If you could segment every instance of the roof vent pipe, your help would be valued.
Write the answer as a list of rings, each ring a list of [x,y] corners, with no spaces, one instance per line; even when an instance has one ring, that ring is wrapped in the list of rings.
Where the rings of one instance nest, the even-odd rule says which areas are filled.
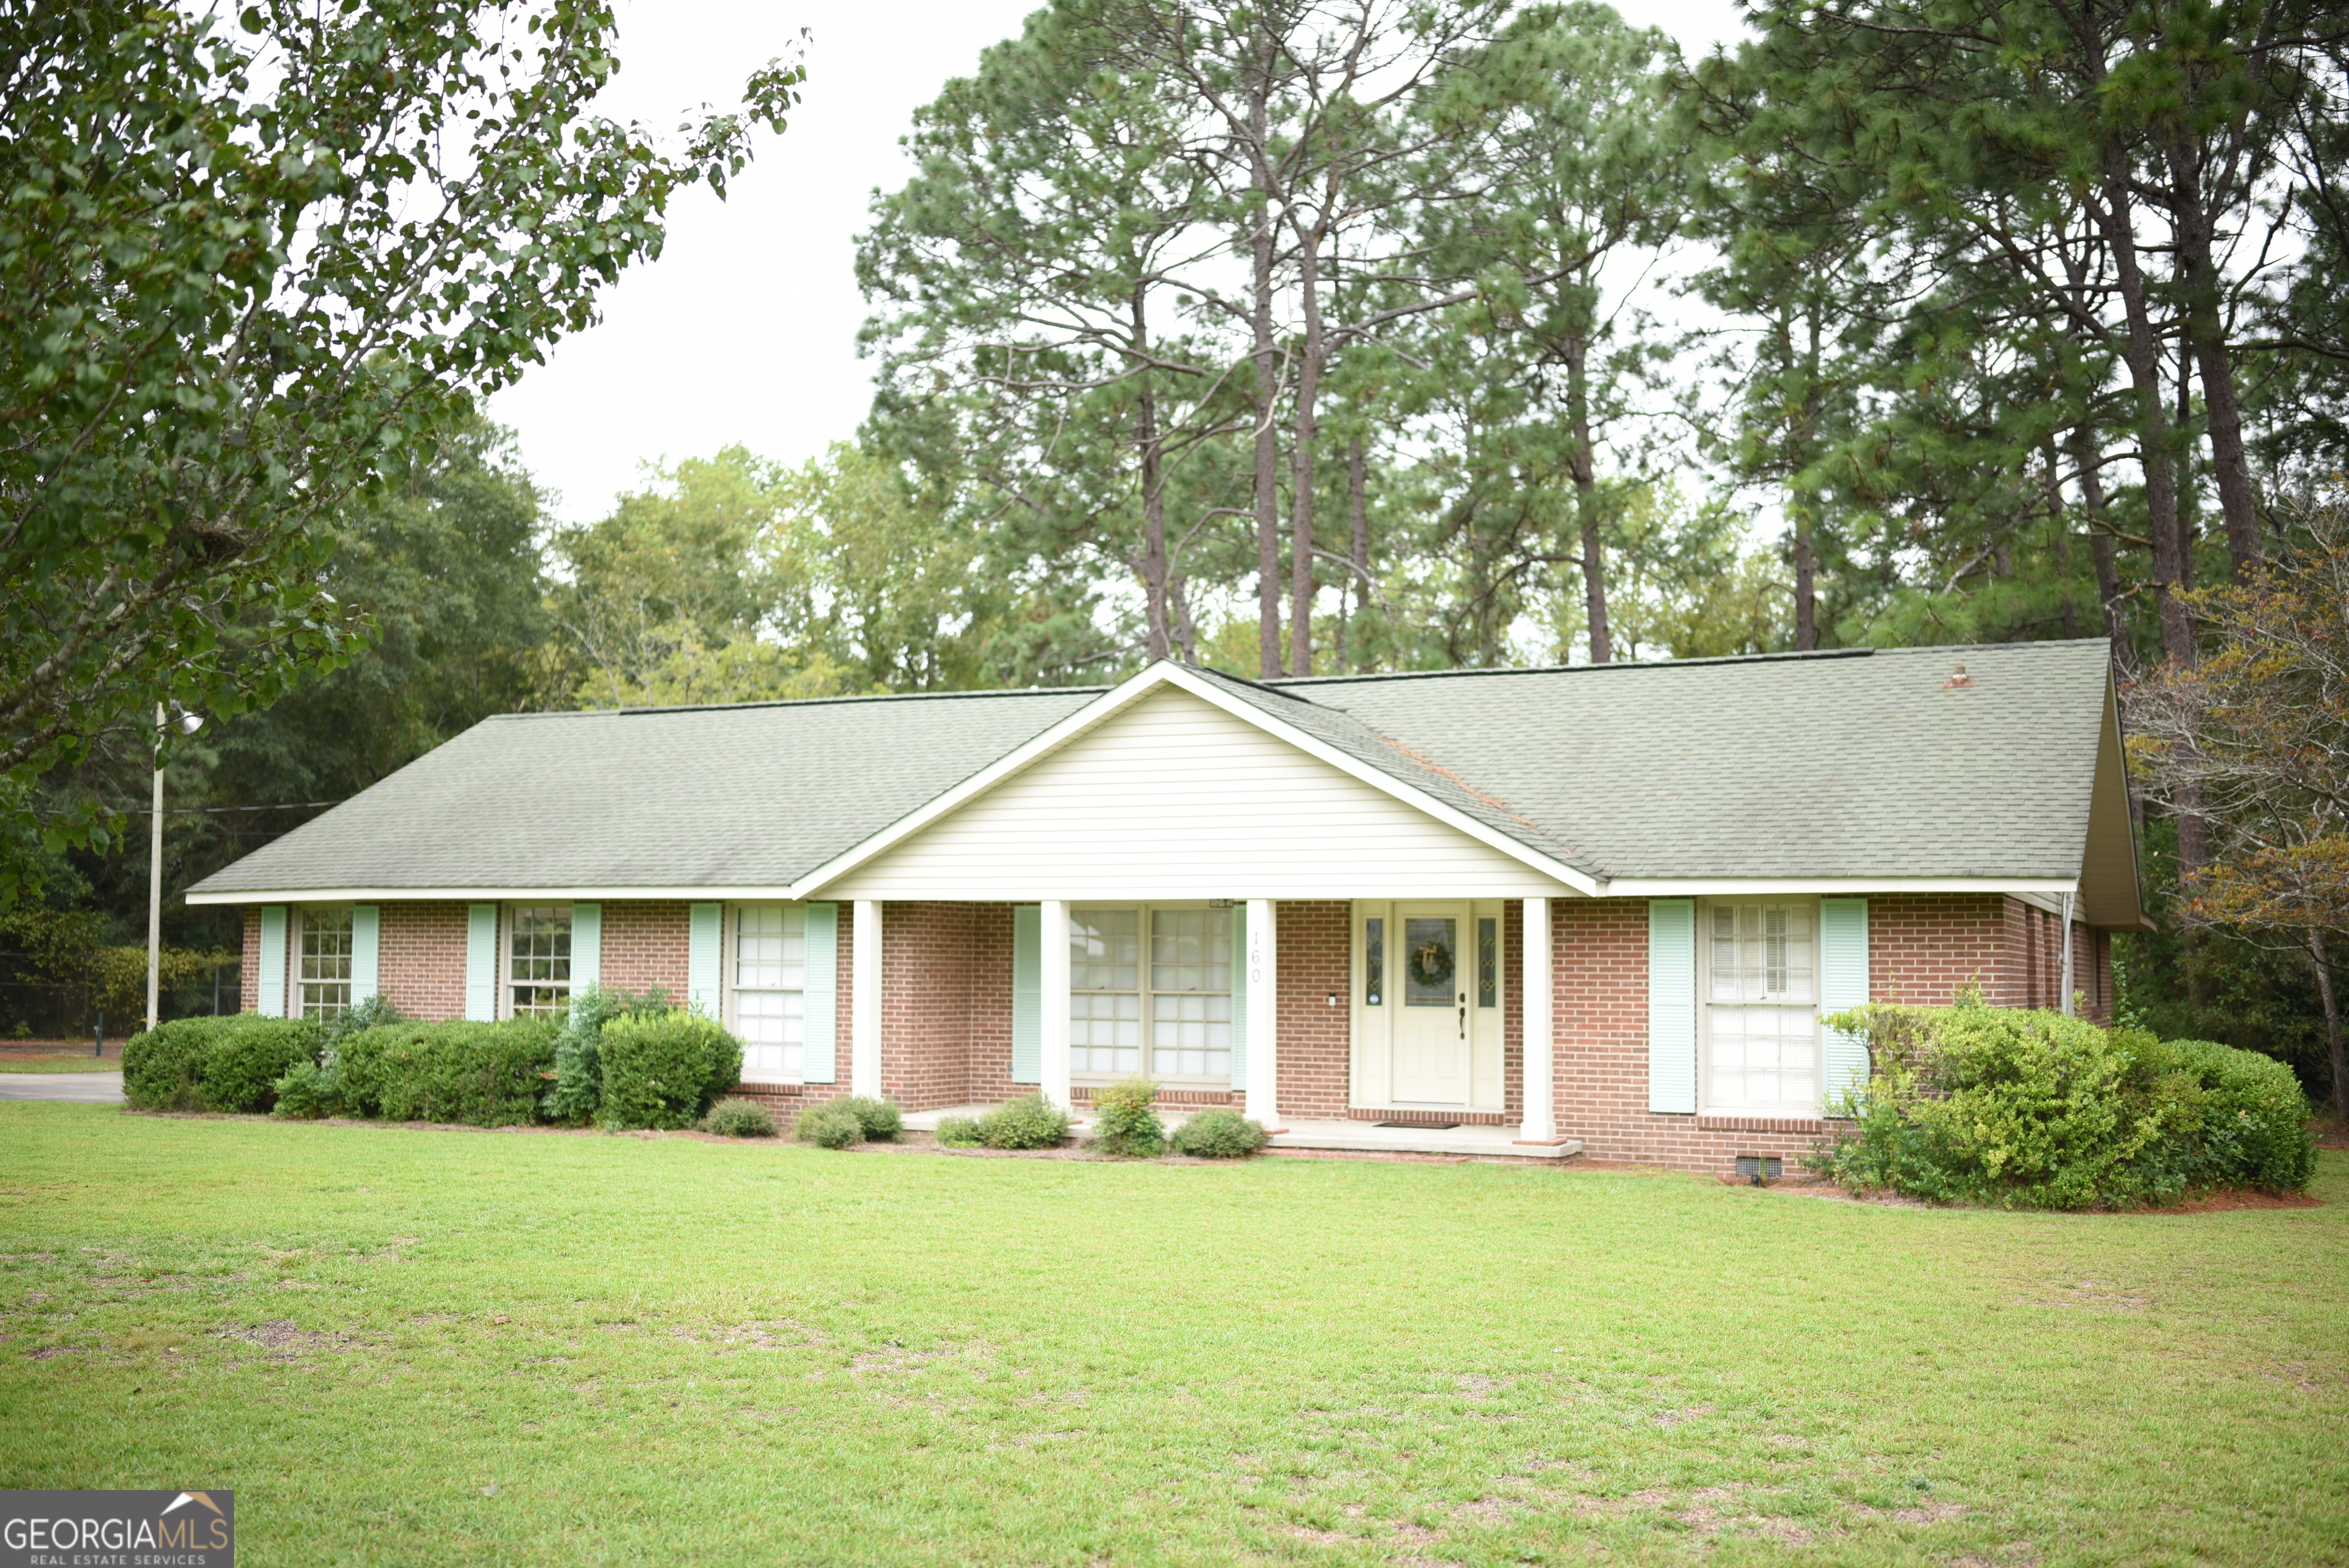
[[[1967,688],[1973,685],[1962,663],[1954,666],[1952,675],[1944,684],[1943,689]]]

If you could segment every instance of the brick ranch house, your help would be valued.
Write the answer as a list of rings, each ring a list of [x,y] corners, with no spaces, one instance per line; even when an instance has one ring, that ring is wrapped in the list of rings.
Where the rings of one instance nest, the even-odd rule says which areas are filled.
[[[917,1124],[1035,1089],[1080,1111],[1100,1086],[1144,1074],[1174,1109],[1230,1103],[1285,1131],[1276,1145],[1586,1157],[1707,1170],[1806,1150],[1866,1053],[1819,1019],[1866,998],[1944,1004],[1971,985],[1993,1004],[2110,1009],[2112,932],[2145,929],[2106,645],[2081,641],[1956,649],[1869,650],[1639,665],[1253,682],[1161,662],[1116,686],[495,717],[194,888],[190,903],[244,905],[244,994],[264,1014],[324,1014],[378,992],[411,1018],[494,1017],[561,1009],[577,985],[659,986],[724,1020],[747,1044],[743,1087],[783,1111],[846,1091],[895,1098]]]

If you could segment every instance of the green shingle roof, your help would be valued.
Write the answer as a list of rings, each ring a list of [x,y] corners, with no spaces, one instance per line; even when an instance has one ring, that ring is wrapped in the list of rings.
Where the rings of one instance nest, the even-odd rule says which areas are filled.
[[[508,716],[485,720],[357,796],[195,885],[195,892],[347,888],[784,886],[958,783],[1093,699],[1096,690],[1058,690]]]
[[[2102,640],[1255,683],[1213,675],[1218,688],[1546,855],[1602,879],[2067,879],[2080,875],[2106,712],[2107,650]],[[339,807],[196,885],[208,894],[336,888],[788,886],[1094,701],[1091,688],[506,717],[487,720]],[[1961,662],[1970,684],[1948,684]]]

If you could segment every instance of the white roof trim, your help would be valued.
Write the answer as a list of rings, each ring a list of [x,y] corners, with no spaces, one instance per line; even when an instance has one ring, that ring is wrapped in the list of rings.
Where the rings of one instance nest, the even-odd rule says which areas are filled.
[[[2077,879],[1981,878],[1816,878],[1768,879],[1707,878],[1682,879],[1630,878],[1612,880],[1606,888],[1609,897],[1716,897],[1818,894],[1911,893],[1996,893],[2056,896],[2077,890]]]
[[[517,887],[323,888],[190,892],[184,901],[191,905],[236,905],[271,903],[583,901],[647,900],[795,902],[798,896],[786,887],[771,886],[610,886],[566,888]]]
[[[1425,793],[1235,697],[1179,665],[1163,660],[1153,664],[961,783],[813,871],[792,885],[792,897],[804,898],[905,841],[1163,686],[1179,688],[1585,895],[1598,895],[1605,886],[1599,880],[1528,847]]]

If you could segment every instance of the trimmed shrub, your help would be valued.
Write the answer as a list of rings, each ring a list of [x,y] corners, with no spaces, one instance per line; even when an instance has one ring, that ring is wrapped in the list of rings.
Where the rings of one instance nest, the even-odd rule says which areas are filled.
[[[935,1133],[936,1141],[942,1146],[958,1148],[976,1148],[985,1146],[977,1119],[964,1116],[947,1116],[941,1118]]]
[[[587,985],[572,992],[568,1019],[555,1041],[554,1082],[545,1098],[543,1112],[550,1120],[576,1125],[587,1123],[601,1108],[603,1087],[600,1042],[603,1026],[616,1017],[667,1012],[672,1009],[666,990],[655,985],[641,997],[623,988]]]
[[[757,1101],[739,1097],[729,1097],[718,1100],[699,1124],[702,1131],[732,1138],[773,1138],[777,1133],[770,1112]]]
[[[874,1141],[895,1141],[902,1130],[902,1116],[897,1107],[889,1101],[864,1097],[847,1097],[833,1102],[849,1110],[859,1119],[864,1139]]]
[[[1160,1086],[1138,1078],[1095,1091],[1092,1101],[1095,1148],[1105,1154],[1152,1159],[1164,1152],[1166,1131],[1152,1106]]]
[[[2206,1096],[2175,1056],[2141,1030],[2110,1030],[2053,1012],[1992,1007],[1971,996],[1945,1009],[1869,1005],[1829,1020],[1869,1043],[1872,1077],[1850,1101],[1854,1128],[1812,1161],[1816,1168],[1851,1190],[1887,1189],[1930,1200],[2066,1210],[2168,1202],[2194,1181]]]
[[[742,1056],[741,1044],[715,1020],[689,1011],[642,1012],[613,1017],[601,1027],[599,1052],[603,1078],[600,1119],[607,1127],[675,1129],[690,1126],[707,1112],[715,1099],[740,1081]]]
[[[135,1109],[250,1112],[268,1110],[275,1102],[277,1083],[300,1063],[315,1063],[324,1041],[320,1026],[314,1020],[269,1018],[244,1014],[174,1020],[132,1036],[123,1048],[125,1100]]]
[[[389,999],[378,994],[368,997],[346,1009],[324,1024],[322,1062],[328,1061],[345,1038],[376,1026],[403,1021],[402,1016]]]
[[[1228,1107],[1211,1107],[1188,1119],[1173,1135],[1171,1141],[1174,1152],[1192,1157],[1212,1159],[1243,1158],[1258,1152],[1268,1142],[1268,1136],[1260,1123]]]
[[[833,1149],[842,1149],[856,1146],[864,1140],[864,1122],[854,1110],[838,1100],[819,1104],[802,1113],[794,1126],[794,1136],[801,1141]]]
[[[1066,1113],[1044,1100],[1040,1094],[1032,1094],[995,1108],[978,1119],[977,1128],[985,1147],[1006,1150],[1055,1148],[1067,1139],[1071,1121]]]
[[[394,1120],[438,1120],[484,1126],[522,1125],[533,1121],[553,1061],[554,1041],[560,1026],[556,1019],[523,1018],[499,1022],[450,1021],[383,1025],[347,1037],[337,1053],[344,1106],[353,1113]]]
[[[339,1069],[330,1051],[326,1063],[299,1062],[275,1084],[275,1104],[272,1114],[284,1119],[312,1119],[342,1114],[345,1106]]]
[[[2203,1096],[2203,1117],[2191,1178],[2196,1185],[2249,1187],[2279,1193],[2303,1190],[2314,1176],[2316,1147],[2305,1097],[2292,1068],[2273,1058],[2212,1041],[2167,1041],[2162,1047],[2181,1070],[2192,1076]]]

